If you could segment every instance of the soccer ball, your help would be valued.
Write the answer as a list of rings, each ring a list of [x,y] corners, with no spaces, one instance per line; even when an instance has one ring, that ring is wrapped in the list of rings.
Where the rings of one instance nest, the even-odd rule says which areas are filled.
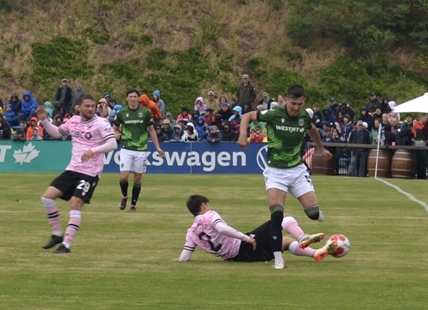
[[[335,243],[337,247],[335,251],[331,255],[334,257],[338,258],[342,257],[346,255],[350,249],[351,245],[349,240],[345,235],[339,234],[335,234],[328,239],[327,244],[334,243]]]

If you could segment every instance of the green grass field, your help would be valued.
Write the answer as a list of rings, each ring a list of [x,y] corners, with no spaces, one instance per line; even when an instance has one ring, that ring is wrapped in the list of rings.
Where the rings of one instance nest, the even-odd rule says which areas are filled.
[[[51,233],[40,196],[56,174],[2,174],[0,214],[0,309],[288,309],[427,309],[426,290],[428,279],[428,224],[428,214],[422,207],[383,183],[369,178],[313,177],[317,195],[326,219],[324,223],[314,222],[306,217],[295,199],[289,197],[285,209],[294,215],[304,230],[311,233],[322,232],[328,234],[343,233],[350,239],[352,246],[347,256],[338,260],[330,256],[321,262],[284,253],[288,268],[274,271],[271,263],[237,263],[225,262],[198,249],[190,262],[182,263],[175,262],[183,247],[186,231],[193,219],[184,204],[190,194],[204,194],[210,198],[212,208],[219,212],[230,225],[242,231],[248,231],[269,219],[269,215],[263,177],[259,175],[145,175],[137,213],[118,210],[120,195],[117,174],[104,174],[90,205],[85,206],[81,226],[69,255],[54,255],[40,247],[48,240]],[[426,201],[426,181],[388,179],[390,183],[398,186],[422,201]],[[64,229],[68,219],[68,203],[59,201]]]

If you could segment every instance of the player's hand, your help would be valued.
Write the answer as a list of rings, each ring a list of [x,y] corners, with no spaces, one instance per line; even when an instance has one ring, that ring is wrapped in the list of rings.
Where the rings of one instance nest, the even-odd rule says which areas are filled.
[[[119,141],[121,138],[121,133],[119,132],[114,132],[115,138],[115,139]]]
[[[91,150],[87,150],[82,156],[82,163],[86,163],[90,158],[92,158],[95,153]]]
[[[158,148],[157,151],[159,154],[161,158],[162,156],[162,159],[165,155],[162,149]]]
[[[240,145],[244,150],[248,148],[248,141],[246,136],[244,136],[240,135],[238,141],[237,140],[238,145]]]
[[[47,119],[47,114],[44,106],[39,106],[36,110],[37,116],[39,120],[43,120]]]
[[[253,252],[254,251],[255,251],[257,246],[256,239],[252,238],[251,238],[246,242],[252,245]]]
[[[321,152],[322,156],[326,158],[327,159],[331,159],[333,155],[327,150],[325,149],[324,148]]]

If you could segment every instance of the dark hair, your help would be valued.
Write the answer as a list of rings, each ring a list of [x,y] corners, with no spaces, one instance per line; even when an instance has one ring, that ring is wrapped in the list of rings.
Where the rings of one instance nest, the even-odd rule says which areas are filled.
[[[127,96],[132,93],[136,93],[139,98],[140,96],[140,94],[138,90],[136,89],[132,89],[134,88],[130,89],[126,92],[126,96]]]
[[[89,94],[83,94],[85,95],[81,95],[78,99],[76,103],[76,105],[81,105],[83,101],[84,100],[88,99],[89,100],[93,100],[91,101],[97,102],[93,96]]]
[[[291,98],[295,98],[296,99],[302,97],[306,97],[305,91],[303,87],[304,86],[298,85],[297,84],[289,87],[287,91],[287,97]]]
[[[201,210],[201,207],[203,203],[209,203],[209,201],[207,197],[200,195],[193,195],[189,197],[186,204],[189,211],[196,217]]]

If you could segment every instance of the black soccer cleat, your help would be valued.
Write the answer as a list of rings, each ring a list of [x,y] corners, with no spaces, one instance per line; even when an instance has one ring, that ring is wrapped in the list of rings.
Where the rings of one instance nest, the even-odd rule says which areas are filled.
[[[45,249],[49,249],[54,247],[54,246],[63,242],[63,236],[60,236],[52,235],[51,240],[42,247]]]
[[[53,252],[51,253],[56,254],[61,254],[70,253],[70,249],[66,248],[62,243],[60,246],[61,247],[59,247]]]

